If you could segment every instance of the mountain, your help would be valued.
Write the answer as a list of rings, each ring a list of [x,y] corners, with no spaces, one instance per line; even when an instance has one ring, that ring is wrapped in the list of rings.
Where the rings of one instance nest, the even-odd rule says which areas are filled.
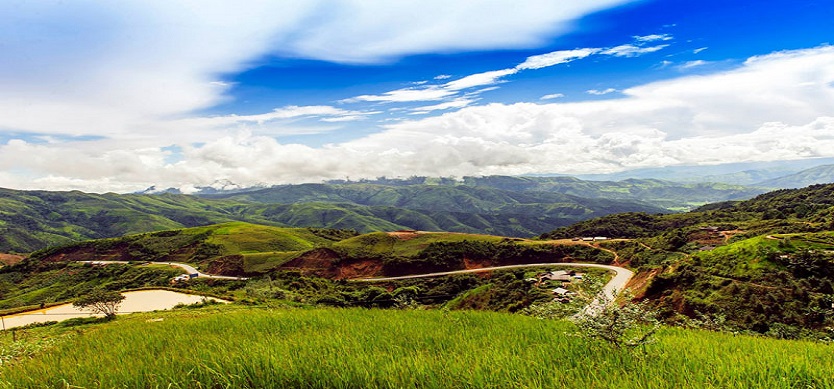
[[[139,194],[93,194],[78,192],[18,191],[0,188],[0,252],[29,252],[51,246],[84,240],[119,236],[127,234],[238,221],[283,227],[307,227],[353,229],[359,232],[386,231],[404,229],[484,233],[523,237],[531,236],[578,221],[611,213],[628,211],[667,212],[664,208],[635,201],[586,198],[555,193],[536,192],[527,193],[493,189],[428,185],[408,185],[404,186],[313,184],[285,186],[246,192],[200,197],[177,194],[143,195]]]
[[[797,173],[781,177],[760,182],[756,184],[757,186],[775,188],[800,188],[816,184],[834,183],[834,164],[819,166],[801,171]]]
[[[708,165],[686,166],[671,166],[659,168],[649,168],[628,170],[621,172],[606,174],[581,174],[575,176],[584,180],[602,180],[619,181],[629,179],[659,179],[683,183],[714,182],[738,185],[756,185],[760,182],[797,173],[803,170],[826,164],[834,164],[834,158],[815,158],[811,159],[776,161],[749,162]]]
[[[768,191],[764,188],[712,183],[696,183],[684,184],[667,181],[648,179],[632,179],[621,181],[586,181],[571,177],[536,177],[487,176],[483,177],[465,177],[461,180],[425,177],[413,177],[406,179],[382,179],[354,182],[336,181],[320,184],[283,185],[260,190],[252,190],[239,193],[222,193],[202,196],[208,198],[221,198],[270,203],[327,202],[344,202],[370,206],[393,206],[411,209],[428,209],[452,212],[477,212],[519,202],[528,203],[561,203],[579,201],[583,199],[608,199],[648,203],[671,210],[686,210],[711,202],[746,199]],[[489,205],[466,199],[473,198],[489,198]]]

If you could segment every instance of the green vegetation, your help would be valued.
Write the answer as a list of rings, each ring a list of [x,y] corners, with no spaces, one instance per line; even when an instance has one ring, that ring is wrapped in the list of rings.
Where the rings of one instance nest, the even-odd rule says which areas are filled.
[[[616,214],[583,222],[545,234],[542,238],[562,238],[574,236],[630,237],[638,240],[605,242],[601,246],[617,251],[623,260],[641,271],[637,278],[646,278],[638,297],[647,300],[659,310],[667,322],[685,325],[698,321],[721,322],[721,329],[736,331],[748,331],[785,338],[830,339],[834,334],[834,283],[834,185],[815,185],[801,190],[778,190],[744,202],[711,204],[689,213],[670,215],[652,215],[641,213]]]
[[[528,280],[540,273],[561,268],[557,266],[549,266],[453,275],[449,276],[366,283],[337,281],[303,274],[297,271],[276,271],[267,276],[250,281],[242,288],[234,292],[238,300],[261,304],[317,305],[339,307],[391,308],[410,307],[456,309],[473,309],[506,312],[521,312],[532,306],[550,304],[554,299],[551,289],[563,286],[586,298],[575,304],[556,302],[566,313],[559,318],[575,314],[588,301],[599,292],[610,277],[607,271],[599,269],[582,269],[585,279],[565,284],[555,281],[532,282]],[[569,271],[574,268],[563,268]]]
[[[92,194],[77,192],[20,191],[0,189],[0,252],[30,252],[52,246],[86,240],[236,221],[284,227],[305,227],[352,230],[366,232],[411,229],[496,234],[514,236],[532,236],[572,222],[615,212],[632,211],[661,212],[665,209],[630,199],[605,200],[545,192],[522,192],[452,185],[376,185],[355,183],[351,184],[313,184],[282,186],[257,191],[213,196],[209,198],[175,194],[150,195],[130,194]]]
[[[169,262],[187,262],[201,265],[210,273],[237,275],[265,271],[289,261],[302,252],[333,243],[332,239],[351,234],[321,229],[285,228],[265,226],[239,222],[231,222],[222,224],[125,236],[121,238],[88,241],[39,251],[31,255],[30,261],[50,261],[58,259],[62,261],[107,260]]]
[[[553,388],[597,387],[648,388],[754,387],[759,388],[810,387],[822,388],[834,385],[830,345],[669,328],[659,331],[656,342],[646,346],[646,356],[608,346],[602,341],[573,336],[575,329],[570,323],[514,315],[470,311],[333,309],[268,309],[231,306],[131,315],[107,323],[66,328],[49,326],[20,331],[16,344],[8,336],[0,338],[2,354],[14,356],[0,367],[0,381],[8,388],[76,387],[189,388],[222,387],[247,388],[273,387],[296,388],[360,387],[365,388],[481,388],[488,387]],[[18,353],[23,344],[43,343],[45,338],[50,342]]]
[[[18,311],[22,308],[36,308],[42,304],[46,305],[73,300],[92,291],[101,290],[117,291],[150,286],[169,286],[171,278],[183,273],[181,269],[167,266],[134,266],[126,264],[113,264],[105,266],[97,266],[79,263],[59,263],[24,261],[17,265],[0,268],[0,310],[14,310]]]

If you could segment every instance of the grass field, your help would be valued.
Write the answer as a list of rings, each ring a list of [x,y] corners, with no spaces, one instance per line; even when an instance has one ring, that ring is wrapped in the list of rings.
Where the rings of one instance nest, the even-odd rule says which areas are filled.
[[[16,349],[18,357],[0,367],[0,386],[11,388],[359,388],[752,388],[828,388],[834,386],[832,345],[676,329],[663,329],[657,341],[641,353],[618,349],[573,335],[572,323],[537,319],[518,315],[468,311],[377,310],[355,309],[268,309],[231,306],[131,315],[108,323],[65,328],[56,326],[35,328],[19,334],[16,346],[5,333],[1,341],[3,357]]]

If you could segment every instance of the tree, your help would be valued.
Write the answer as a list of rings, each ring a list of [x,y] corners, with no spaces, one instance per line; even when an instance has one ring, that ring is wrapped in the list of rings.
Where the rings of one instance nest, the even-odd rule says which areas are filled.
[[[82,310],[88,310],[95,314],[104,314],[106,318],[114,318],[121,302],[126,298],[118,292],[98,290],[79,298],[73,304],[73,306]]]
[[[617,348],[633,348],[651,343],[654,335],[660,327],[660,323],[657,319],[655,313],[647,308],[644,303],[630,303],[620,306],[606,297],[601,297],[599,302],[595,302],[573,318],[584,337],[603,340]]]

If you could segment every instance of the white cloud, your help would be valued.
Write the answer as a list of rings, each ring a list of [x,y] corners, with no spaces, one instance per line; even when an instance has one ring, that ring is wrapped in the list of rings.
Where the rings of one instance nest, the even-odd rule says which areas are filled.
[[[638,36],[634,37],[635,41],[639,42],[643,42],[666,41],[671,40],[674,38],[669,34],[650,34],[652,35]]]
[[[593,89],[585,91],[589,94],[594,95],[604,95],[616,92],[616,89],[612,88],[606,88],[608,89],[600,90]]]
[[[564,97],[564,94],[560,93],[555,93],[553,94],[549,94],[545,95],[540,98],[542,100],[556,99]]]
[[[697,54],[708,49],[708,47],[703,47],[695,49],[691,52],[693,52],[693,54]]]
[[[451,75],[443,74],[442,74],[434,77],[435,80],[443,80],[448,79],[452,77]]]
[[[191,125],[221,127],[241,123],[255,123],[262,124],[268,121],[298,118],[303,117],[324,117],[322,121],[333,121],[356,120],[379,112],[365,112],[342,109],[330,106],[285,106],[287,107],[277,108],[271,112],[262,114],[246,115],[231,115],[197,118],[187,119],[179,121],[178,124],[189,126]]]
[[[677,67],[680,69],[689,69],[702,66],[709,64],[709,62],[702,60],[696,60],[692,61],[689,61],[682,64]]]
[[[621,57],[633,57],[648,53],[656,52],[664,48],[670,46],[667,44],[645,47],[629,44],[625,44],[610,48],[602,51],[601,54],[616,56]]]
[[[121,2],[117,5],[76,2],[50,3],[0,3],[0,36],[7,37],[0,63],[0,127],[26,133],[95,135],[95,140],[40,143],[15,138],[0,145],[0,187],[132,191],[157,183],[159,187],[209,185],[223,178],[239,184],[310,182],[331,178],[412,175],[516,174],[542,172],[600,172],[632,167],[779,159],[834,155],[834,48],[828,46],[753,57],[735,70],[656,82],[627,89],[615,98],[578,103],[467,106],[457,111],[388,125],[384,130],[352,141],[316,147],[282,143],[257,127],[282,126],[284,121],[315,117],[327,121],[349,120],[373,113],[326,106],[287,107],[261,114],[189,119],[195,111],[220,103],[226,88],[218,75],[240,71],[265,54],[354,62],[380,61],[414,53],[534,45],[561,32],[574,17],[622,1],[513,3],[353,1],[277,3],[253,2],[244,7],[219,3]],[[377,95],[366,95],[356,101],[438,101],[427,108],[442,106],[470,89],[488,90],[518,68],[479,73],[440,85],[406,88]],[[20,31],[47,22],[63,34],[41,46]],[[607,56],[637,54],[663,46],[642,47],[638,38],[634,44],[605,49]],[[268,134],[307,131],[303,128],[271,128]],[[182,151],[165,151],[174,144]]]
[[[343,102],[355,102],[359,101],[378,102],[403,102],[426,101],[439,100],[456,94],[456,92],[448,89],[441,88],[434,86],[419,88],[405,88],[386,92],[380,95],[362,95],[343,100]]]
[[[428,106],[422,106],[411,109],[415,113],[425,114],[430,112],[439,110],[458,109],[468,106],[475,102],[477,100],[471,99],[460,98],[454,100],[434,105]]]
[[[522,63],[516,66],[516,69],[538,69],[564,63],[566,63],[587,57],[600,51],[600,49],[590,48],[584,48],[582,49],[566,50],[556,51],[540,55],[530,56]]]
[[[164,133],[171,129],[158,123],[221,103],[230,84],[220,81],[221,75],[240,72],[267,55],[353,63],[368,63],[393,60],[402,56],[424,53],[535,47],[570,28],[572,21],[594,11],[621,4],[629,0],[595,0],[563,4],[543,0],[519,3],[510,0],[449,2],[437,0],[387,2],[380,0],[312,0],[292,3],[263,1],[250,2],[244,7],[228,2],[208,1],[199,3],[154,1],[94,2],[0,2],[0,34],[3,38],[3,54],[0,63],[0,128],[31,132],[82,135],[127,136],[156,128]],[[408,101],[415,92],[407,91],[394,95]]]
[[[488,71],[467,76],[457,80],[451,81],[443,85],[443,89],[450,91],[455,91],[480,86],[484,86],[499,83],[501,78],[510,75],[517,73],[518,69],[501,69],[503,70]]]
[[[534,47],[543,44],[546,38],[568,30],[573,21],[584,15],[605,8],[625,3],[625,0],[597,0],[577,2],[557,2],[542,0],[519,2],[508,0],[479,1],[475,0],[449,1],[441,0],[401,1],[393,2],[381,0],[349,0],[345,1],[319,2],[316,16],[305,21],[310,25],[295,30],[291,40],[276,39],[278,46],[297,56],[345,62],[365,62],[385,60],[415,53],[488,49]]]

